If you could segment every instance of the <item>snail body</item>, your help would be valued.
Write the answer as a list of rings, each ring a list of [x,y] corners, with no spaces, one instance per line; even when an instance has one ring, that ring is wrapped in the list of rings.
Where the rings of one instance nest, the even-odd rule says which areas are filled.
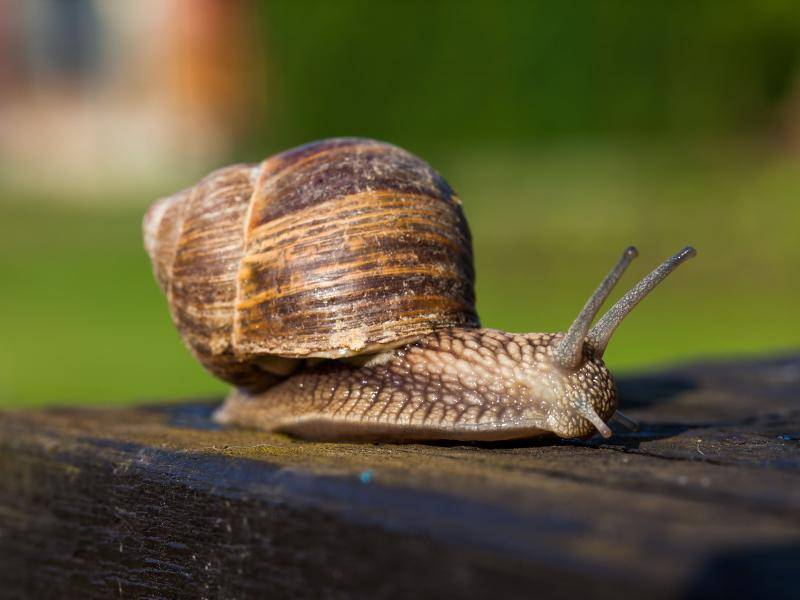
[[[174,321],[185,343],[207,370],[236,386],[216,416],[221,422],[287,433],[310,439],[407,440],[499,440],[554,434],[564,437],[588,436],[596,429],[606,436],[612,435],[605,422],[616,414],[617,391],[601,357],[614,330],[631,308],[695,250],[688,247],[663,263],[622,298],[591,328],[592,319],[637,251],[629,247],[565,334],[512,334],[481,327],[474,306],[474,274],[470,232],[457,194],[427,163],[394,145],[358,138],[339,138],[307,144],[252,165],[237,165],[214,172],[192,188],[155,202],[144,218],[145,246]]]
[[[217,417],[222,421],[241,424],[270,423],[271,428],[308,439],[331,440],[423,440],[438,439],[485,441],[532,437],[552,432],[567,438],[590,434],[596,425],[568,406],[573,392],[585,396],[602,423],[614,413],[616,396],[613,380],[601,361],[586,361],[580,370],[566,373],[552,367],[553,336],[546,334],[511,334],[496,330],[459,328],[436,331],[407,346],[378,357],[362,366],[328,365],[297,374],[254,397],[239,392],[231,395]]]

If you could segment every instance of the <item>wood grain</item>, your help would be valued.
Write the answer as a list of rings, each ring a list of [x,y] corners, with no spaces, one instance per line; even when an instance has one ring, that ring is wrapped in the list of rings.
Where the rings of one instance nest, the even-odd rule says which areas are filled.
[[[643,424],[639,433],[616,431],[613,439],[493,445],[374,445],[309,443],[253,431],[217,429],[208,419],[213,402],[126,409],[56,409],[40,412],[5,412],[0,420],[0,585],[7,598],[54,597],[246,598],[255,597],[395,598],[448,596],[469,598],[590,597],[707,598],[795,598],[800,548],[800,355],[772,359],[698,364],[619,380],[620,406]]]

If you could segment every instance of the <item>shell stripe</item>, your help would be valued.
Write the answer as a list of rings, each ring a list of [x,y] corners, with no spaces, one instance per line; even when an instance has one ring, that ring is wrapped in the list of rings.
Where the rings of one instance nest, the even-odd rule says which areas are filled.
[[[215,374],[235,383],[252,387],[265,383],[265,374],[258,366],[236,354],[231,343],[236,276],[242,252],[242,231],[246,208],[252,192],[251,165],[237,165],[214,172],[194,187],[191,196],[184,199],[185,209],[171,276],[172,284],[171,303],[173,317],[186,344],[203,364]]]
[[[392,145],[363,140],[353,140],[351,144],[344,144],[332,147],[291,162],[270,159],[264,163],[264,167],[255,188],[250,225],[268,222],[288,214],[344,196],[384,189],[392,191],[396,194],[416,194],[444,200],[450,202],[453,192],[444,180],[435,173],[427,164],[410,154]],[[281,168],[275,172],[276,164]]]
[[[440,327],[477,324],[472,287],[473,276],[469,234],[459,205],[420,194],[403,195],[387,189],[340,196],[263,223],[251,222],[247,247],[239,275],[239,293],[235,314],[234,344],[239,352],[272,353],[287,356],[340,356],[358,353],[369,347],[413,339]]]

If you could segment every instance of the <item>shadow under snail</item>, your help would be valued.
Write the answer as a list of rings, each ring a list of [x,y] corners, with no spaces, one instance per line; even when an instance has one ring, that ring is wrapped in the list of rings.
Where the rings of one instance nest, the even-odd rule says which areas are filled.
[[[644,297],[683,261],[695,255],[693,247],[683,248],[636,284],[592,326],[599,309],[637,252],[630,246],[598,287],[565,333],[510,333],[481,327],[474,306],[474,274],[470,233],[457,194],[426,162],[395,146],[369,139],[341,138],[315,142],[273,156],[258,164],[237,165],[217,170],[193,187],[157,201],[144,216],[144,237],[158,283],[168,299],[171,315],[186,345],[210,372],[235,386],[215,416],[221,422],[321,440],[503,440],[553,434],[563,437],[611,436],[608,419],[629,420],[616,411],[618,390],[602,359],[615,328]]]

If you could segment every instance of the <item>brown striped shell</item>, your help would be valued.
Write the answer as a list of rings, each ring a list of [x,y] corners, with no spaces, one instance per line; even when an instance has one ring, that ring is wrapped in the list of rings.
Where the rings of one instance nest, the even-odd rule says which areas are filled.
[[[173,319],[185,343],[210,372],[239,386],[253,389],[272,384],[275,375],[291,372],[295,360],[309,357],[338,358],[372,353],[411,342],[439,328],[479,326],[474,306],[474,276],[470,233],[457,195],[426,162],[395,146],[367,139],[341,138],[316,142],[270,157],[260,164],[231,166],[214,172],[193,187],[160,200],[149,209],[144,221],[145,247],[152,260],[156,279],[167,297]]]

